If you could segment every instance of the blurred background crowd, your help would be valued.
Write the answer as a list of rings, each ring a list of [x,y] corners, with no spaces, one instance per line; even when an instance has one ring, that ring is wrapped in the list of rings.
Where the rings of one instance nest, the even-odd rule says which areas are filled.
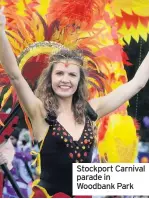
[[[16,127],[15,127],[10,137],[10,140],[15,150],[15,153],[14,158],[12,164],[12,168],[10,171],[15,181],[18,185],[21,191],[25,198],[29,197],[31,193],[31,186],[33,181],[38,178],[38,172],[36,168],[37,167],[36,162],[36,160],[39,149],[38,145],[36,141],[32,141],[31,138],[30,134],[27,128],[18,126]],[[18,198],[18,197],[11,184],[7,178],[7,177],[4,172],[3,174],[4,178],[3,179],[3,183],[0,185],[2,190],[1,197],[6,198]]]

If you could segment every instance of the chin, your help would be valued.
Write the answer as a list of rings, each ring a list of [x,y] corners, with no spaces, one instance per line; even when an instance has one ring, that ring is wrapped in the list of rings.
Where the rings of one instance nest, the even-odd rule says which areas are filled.
[[[74,93],[56,93],[57,96],[61,98],[72,98]]]

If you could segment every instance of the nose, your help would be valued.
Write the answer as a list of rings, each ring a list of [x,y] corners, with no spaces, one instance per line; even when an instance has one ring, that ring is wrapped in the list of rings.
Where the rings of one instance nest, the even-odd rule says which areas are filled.
[[[62,77],[61,82],[65,83],[69,83],[70,81],[69,76],[66,74],[65,73]]]

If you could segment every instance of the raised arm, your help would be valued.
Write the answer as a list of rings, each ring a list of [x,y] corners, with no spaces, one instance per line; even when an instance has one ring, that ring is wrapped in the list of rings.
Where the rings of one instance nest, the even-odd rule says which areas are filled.
[[[37,110],[38,112],[38,107],[42,106],[42,104],[40,100],[35,96],[28,84],[22,75],[21,72],[18,67],[16,59],[14,55],[10,44],[8,40],[6,35],[5,30],[6,19],[3,13],[3,8],[1,8],[0,13],[0,60],[4,69],[8,75],[12,84],[15,88],[17,92],[17,94],[25,110],[30,118],[33,118],[36,112]]]
[[[149,78],[149,53],[148,53],[135,75],[133,79],[127,83],[119,87],[107,95],[103,97],[97,98],[89,101],[89,102],[92,107],[97,113],[99,117],[101,117],[115,110],[140,91],[146,84]]]

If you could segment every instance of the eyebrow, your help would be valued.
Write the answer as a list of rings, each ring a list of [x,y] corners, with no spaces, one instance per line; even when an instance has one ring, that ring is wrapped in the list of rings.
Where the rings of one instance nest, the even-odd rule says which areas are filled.
[[[61,70],[55,70],[55,72],[64,72]]]
[[[55,70],[55,72],[63,72],[65,71],[59,70]],[[71,73],[78,75],[77,74],[76,72],[68,72]]]
[[[78,75],[77,74],[76,72],[68,72],[71,73]]]

